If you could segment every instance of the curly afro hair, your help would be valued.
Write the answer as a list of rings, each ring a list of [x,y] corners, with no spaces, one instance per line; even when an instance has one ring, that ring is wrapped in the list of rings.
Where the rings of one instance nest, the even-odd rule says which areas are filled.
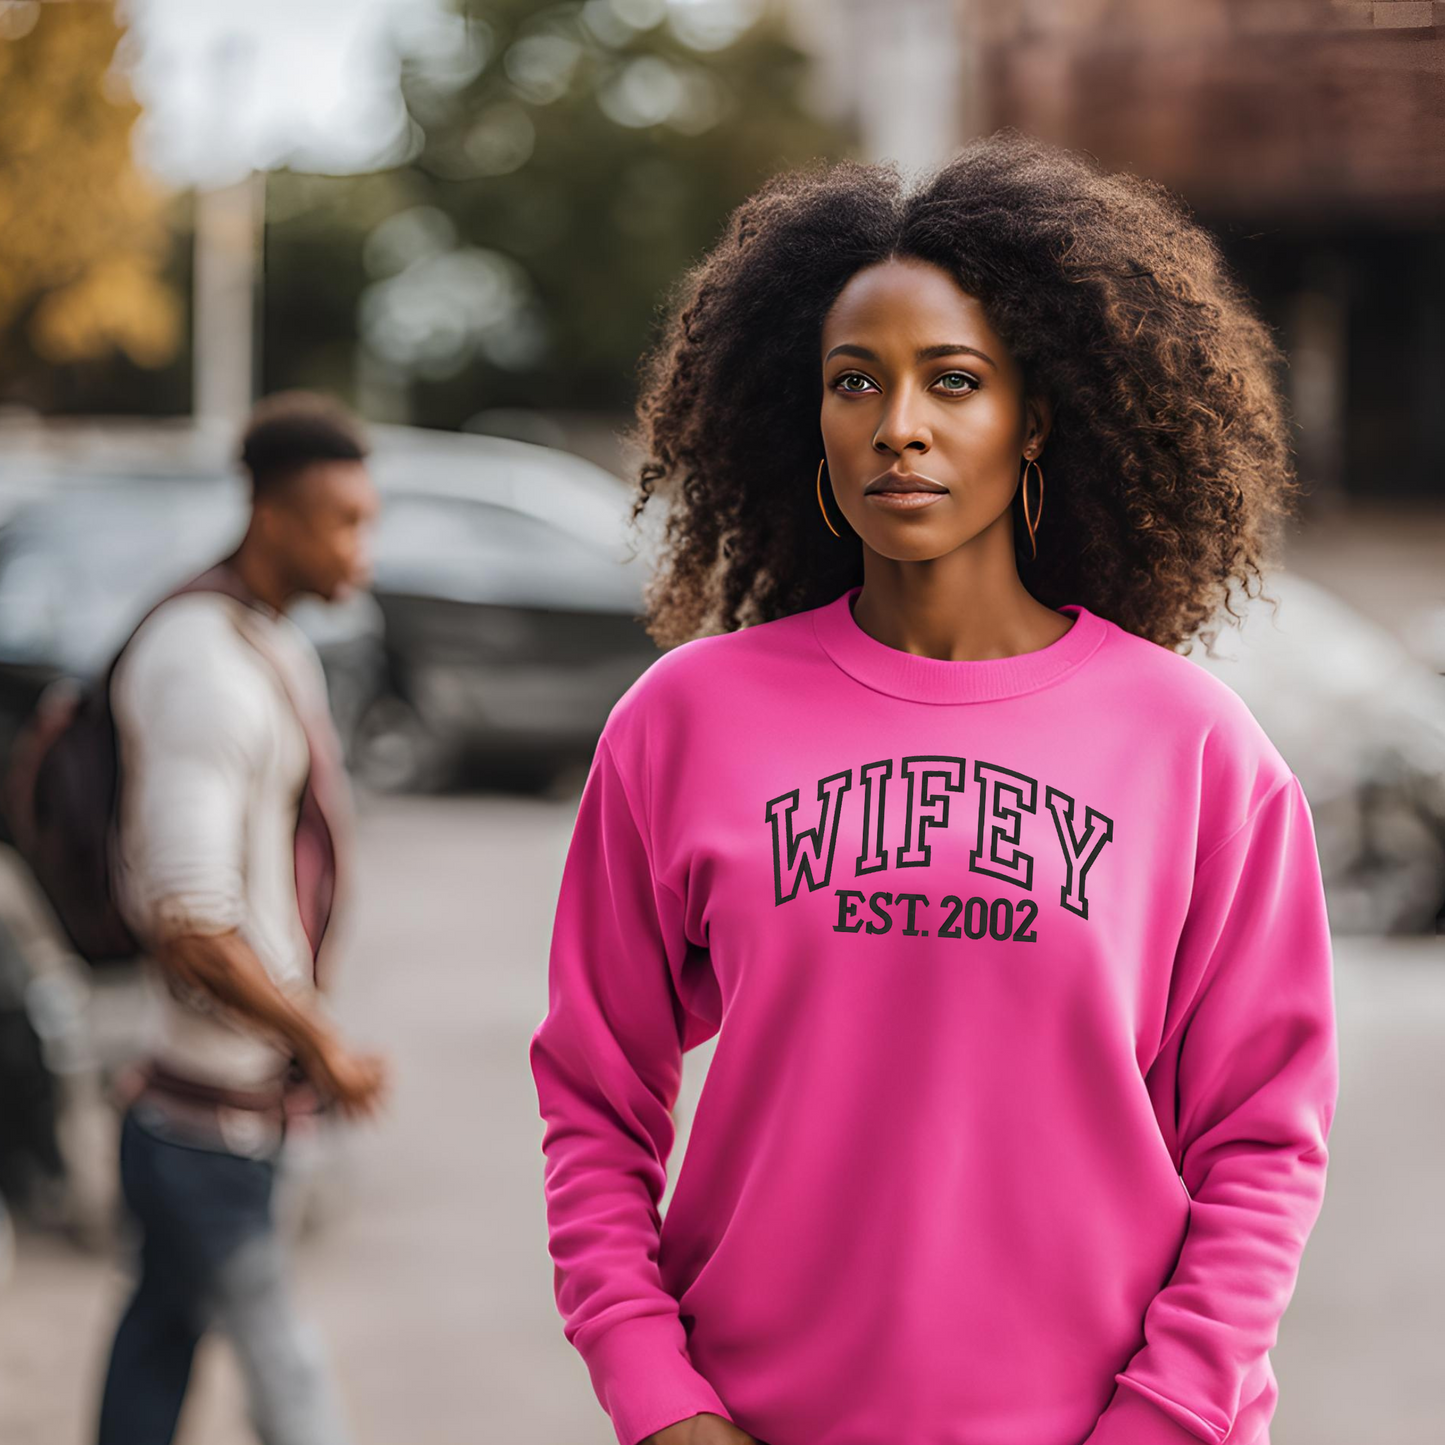
[[[632,442],[642,456],[632,521],[660,490],[669,504],[661,565],[647,587],[647,631],[664,648],[710,631],[727,631],[821,605],[863,580],[862,543],[832,536],[818,515],[814,483],[822,448],[820,335],[826,313],[850,277],[862,268],[897,256],[935,263],[978,300],[1019,363],[1028,390],[1052,402],[1046,516],[1031,560],[1019,494],[1013,501],[1020,573],[1031,594],[1048,606],[1079,602],[1130,631],[1173,649],[1198,632],[1211,647],[1218,630],[1203,630],[1239,585],[1261,579],[1298,491],[1276,371],[1282,355],[1210,236],[1161,185],[1105,170],[1075,153],[1004,130],[974,143],[909,191],[894,163],[820,162],[773,177],[731,214],[721,241],[678,280],[666,302],[662,332],[645,357]]]

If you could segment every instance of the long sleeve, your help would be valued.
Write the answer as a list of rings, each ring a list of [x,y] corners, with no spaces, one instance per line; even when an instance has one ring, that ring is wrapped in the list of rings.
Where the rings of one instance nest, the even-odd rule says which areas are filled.
[[[732,1419],[715,1390],[691,1364],[677,1300],[663,1288],[658,1265],[661,1200],[675,1132],[672,1110],[681,1087],[683,1042],[698,1037],[678,987],[686,951],[683,900],[656,879],[647,841],[605,732],[584,787],[560,887],[549,960],[549,1011],[530,1041],[529,1056],[544,1124],[545,1193],[556,1300],[566,1336],[585,1359],[598,1399],[612,1420],[620,1445],[630,1445],[677,1421],[706,1411]]]
[[[1230,1439],[1240,1413],[1267,1390],[1266,1358],[1296,1283],[1303,1250],[1322,1206],[1330,1131],[1339,1087],[1331,945],[1312,817],[1299,781],[1291,774],[1278,784],[1240,827],[1199,863],[1174,965],[1165,1065],[1175,1070],[1179,1166],[1193,1205],[1176,1268],[1143,1315],[1144,1342],[1116,1378],[1116,1391],[1084,1445],[1193,1445]]]
[[[264,714],[230,662],[231,655],[207,616],[158,617],[137,639],[114,678],[112,702],[123,754],[122,824],[119,872],[131,922],[146,936],[174,930],[219,934],[246,921],[245,852],[247,798],[267,739]]]

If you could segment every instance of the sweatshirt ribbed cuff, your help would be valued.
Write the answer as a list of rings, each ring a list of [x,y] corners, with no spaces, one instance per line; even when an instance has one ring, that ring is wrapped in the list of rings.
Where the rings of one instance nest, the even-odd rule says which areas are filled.
[[[1109,1404],[1083,1445],[1202,1445],[1217,1445],[1217,1436],[1202,1433],[1206,1427],[1200,1421],[1200,1433],[1189,1429],[1159,1408],[1149,1397],[1127,1384],[1120,1382]]]
[[[708,1412],[733,1420],[712,1386],[694,1369],[686,1352],[686,1334],[678,1315],[645,1315],[622,1320],[578,1348],[588,1368],[596,1395],[610,1417],[620,1445],[635,1445],[648,1435],[696,1414]]]

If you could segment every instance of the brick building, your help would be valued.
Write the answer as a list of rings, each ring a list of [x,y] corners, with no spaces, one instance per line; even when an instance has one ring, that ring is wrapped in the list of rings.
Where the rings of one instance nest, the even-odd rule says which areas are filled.
[[[789,0],[796,31],[817,57],[816,103],[855,126],[863,153],[921,168],[936,163],[967,138],[1006,125],[1091,152],[1106,163],[1157,178],[1182,195],[1216,234],[1280,335],[1292,360],[1285,381],[1299,426],[1299,461],[1314,494],[1445,498],[1445,172],[1445,3],[1412,0],[970,0]]]

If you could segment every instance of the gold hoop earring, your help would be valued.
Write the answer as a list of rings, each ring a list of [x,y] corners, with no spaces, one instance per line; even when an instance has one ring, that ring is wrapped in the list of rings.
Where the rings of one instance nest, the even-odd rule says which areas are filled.
[[[822,495],[821,482],[823,468],[826,463],[826,457],[820,460],[817,476],[817,494],[819,506],[826,524],[835,536],[842,537],[841,533],[836,529],[828,518]]]
[[[1043,500],[1043,475],[1041,467],[1036,459],[1029,458],[1026,462],[1021,485],[1021,497],[1025,521],[1029,531],[1032,551],[1031,560],[1037,560],[1036,533],[1038,525],[1041,520]],[[1028,502],[1028,481],[1030,468],[1037,470],[1039,494],[1037,510],[1031,519]]]

